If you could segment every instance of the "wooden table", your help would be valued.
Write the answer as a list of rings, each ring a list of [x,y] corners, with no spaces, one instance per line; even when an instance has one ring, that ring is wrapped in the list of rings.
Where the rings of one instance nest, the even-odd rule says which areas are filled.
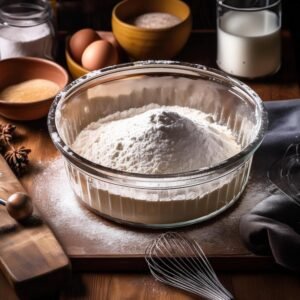
[[[78,299],[196,299],[193,296],[172,288],[167,287],[155,281],[149,274],[143,273],[74,273],[70,282],[66,283],[66,288],[58,294],[49,295],[49,299],[59,299],[63,300]],[[237,299],[273,299],[298,299],[300,294],[300,276],[283,271],[274,273],[251,272],[251,273],[237,272],[217,273],[221,280]],[[300,93],[293,45],[290,34],[283,32],[283,64],[279,73],[272,77],[254,81],[246,81],[250,86],[257,91],[263,100],[272,100],[300,98]],[[45,119],[37,121],[28,123],[16,123],[21,136],[20,143],[32,148],[31,159],[33,166],[36,162],[58,155],[48,136]],[[195,32],[178,59],[185,61],[201,63],[216,68],[215,61],[216,38],[214,32]],[[17,298],[12,289],[0,274],[0,299],[11,300]],[[30,173],[21,180],[27,188],[31,183]]]

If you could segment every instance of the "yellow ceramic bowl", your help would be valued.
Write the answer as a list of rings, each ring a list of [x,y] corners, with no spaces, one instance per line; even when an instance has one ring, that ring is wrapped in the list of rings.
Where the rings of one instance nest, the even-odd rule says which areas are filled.
[[[66,63],[69,71],[73,79],[79,78],[80,77],[86,74],[91,71],[84,68],[73,59],[70,53],[69,48],[69,38],[67,38],[66,43],[65,53],[66,59]]]
[[[118,42],[131,58],[136,59],[170,59],[179,53],[186,43],[191,32],[192,24],[191,12],[187,4],[179,0],[145,0],[141,1],[131,0],[124,0],[115,6],[112,13],[112,30]],[[128,23],[129,20],[139,15],[150,12],[162,12],[174,15],[181,19],[181,22],[173,26],[166,28],[153,29],[137,27]]]

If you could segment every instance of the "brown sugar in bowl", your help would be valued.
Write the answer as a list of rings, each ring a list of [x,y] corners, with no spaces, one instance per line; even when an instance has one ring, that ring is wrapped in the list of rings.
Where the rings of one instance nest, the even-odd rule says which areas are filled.
[[[0,91],[9,86],[20,83],[24,81],[35,79],[45,79],[53,82],[57,84],[60,92],[65,87],[69,80],[68,75],[65,69],[56,63],[46,59],[30,57],[17,57],[0,61]],[[41,118],[47,115],[54,97],[50,97],[50,98],[34,101],[19,102],[0,100],[0,115],[12,120],[27,121]]]

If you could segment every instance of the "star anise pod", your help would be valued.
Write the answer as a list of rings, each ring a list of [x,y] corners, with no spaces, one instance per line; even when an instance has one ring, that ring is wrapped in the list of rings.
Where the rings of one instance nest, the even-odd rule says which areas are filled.
[[[13,171],[17,176],[20,176],[25,172],[29,162],[28,155],[31,151],[31,150],[26,148],[22,146],[18,148],[11,147],[11,150],[8,150],[4,156],[5,159]]]
[[[12,140],[14,131],[15,131],[16,127],[15,125],[9,124],[4,125],[0,124],[0,148],[4,148],[5,146],[9,145],[10,141]]]
[[[7,123],[9,124],[2,125],[4,131],[11,134],[12,136],[16,128],[16,126],[12,124]]]

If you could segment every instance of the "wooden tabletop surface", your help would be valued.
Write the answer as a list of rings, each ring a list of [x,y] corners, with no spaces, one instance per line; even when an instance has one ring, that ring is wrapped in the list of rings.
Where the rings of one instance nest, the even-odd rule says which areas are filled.
[[[148,273],[73,273],[72,278],[67,282],[64,290],[49,296],[47,299],[63,300],[78,299],[171,299],[177,300],[196,299],[193,295],[182,292],[174,288],[167,287],[157,282]],[[299,299],[300,291],[300,276],[289,272],[282,271],[263,273],[254,271],[250,273],[242,272],[216,273],[224,284],[237,299],[273,299]],[[275,100],[300,98],[296,59],[290,34],[286,32],[283,35],[283,60],[282,67],[278,74],[269,78],[253,81],[245,81],[260,95],[263,100]],[[33,166],[46,158],[53,157],[58,155],[48,136],[46,125],[46,118],[38,121],[25,123],[13,122],[17,125],[20,138],[18,142],[31,148],[31,162]],[[197,32],[192,35],[189,42],[178,59],[191,62],[195,62],[215,67],[216,37],[214,32]],[[0,299],[10,300],[17,299],[16,295],[0,273]],[[30,173],[21,180],[26,189],[31,183],[31,178]],[[0,119],[1,122],[6,120]]]

